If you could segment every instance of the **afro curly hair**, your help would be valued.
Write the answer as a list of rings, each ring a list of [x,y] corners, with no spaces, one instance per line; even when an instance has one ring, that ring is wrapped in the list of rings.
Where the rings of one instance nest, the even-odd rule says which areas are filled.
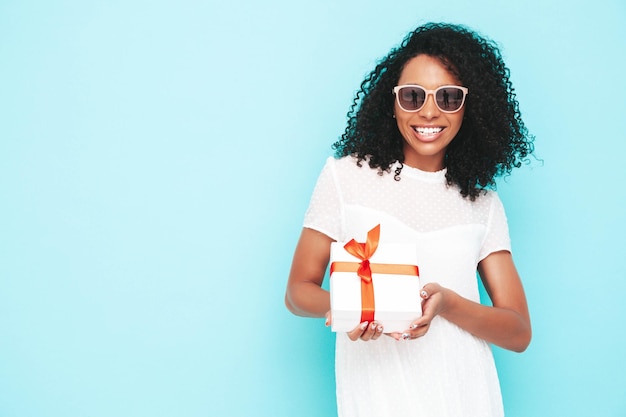
[[[371,168],[378,168],[380,174],[389,173],[393,164],[397,161],[401,163],[394,173],[394,179],[399,180],[404,161],[403,146],[404,141],[394,118],[394,96],[391,91],[397,83],[405,64],[411,59],[422,54],[437,58],[469,91],[465,104],[465,113],[461,128],[446,150],[445,160],[447,185],[458,185],[462,196],[474,200],[487,189],[495,187],[495,177],[510,173],[512,169],[521,165],[533,151],[533,138],[528,132],[522,120],[517,100],[509,76],[509,72],[495,43],[462,26],[442,23],[429,23],[419,27],[407,35],[400,45],[392,50],[363,81],[347,114],[348,120],[346,128],[340,139],[333,144],[336,158],[354,154],[360,167],[365,160]]]

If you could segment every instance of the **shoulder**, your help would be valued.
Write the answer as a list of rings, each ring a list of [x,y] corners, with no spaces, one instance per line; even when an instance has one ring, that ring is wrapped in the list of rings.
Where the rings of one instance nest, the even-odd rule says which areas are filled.
[[[356,156],[349,155],[337,158],[329,157],[326,162],[326,168],[332,170],[341,175],[355,175],[361,177],[381,177],[379,168],[371,168],[369,165],[369,158],[366,158],[360,161]]]
[[[326,166],[332,167],[334,169],[348,169],[358,168],[358,161],[356,157],[351,155],[343,156],[338,158],[331,156],[327,158],[326,162]],[[366,163],[363,160],[362,164]]]
[[[339,178],[343,178],[351,174],[359,168],[357,164],[357,158],[350,156],[346,156],[338,158],[331,156],[329,156],[326,161],[322,170],[322,176],[328,176],[332,177],[336,180]]]
[[[471,216],[472,222],[483,224],[489,224],[494,217],[500,217],[504,215],[502,203],[496,191],[492,190],[485,190],[473,201],[468,197],[463,197],[455,186],[453,193],[454,193],[458,202],[460,202],[460,206],[466,211],[467,215]]]
[[[487,214],[490,222],[497,218],[502,219],[506,222],[506,215],[505,211],[504,206],[498,194],[495,190],[489,190],[485,195],[481,195],[477,200],[477,201],[482,199],[483,209]]]
[[[344,156],[339,158],[331,157],[327,158],[326,162],[319,177],[318,183],[330,184],[342,193],[350,193],[350,190],[361,190],[376,186],[394,179],[389,175],[380,175],[378,168],[371,168],[366,160],[359,161],[357,157],[353,156]]]
[[[503,205],[498,193],[494,190],[489,190],[480,198],[484,197],[485,200],[487,204],[491,207],[502,207]]]
[[[502,204],[497,191],[493,190],[483,190],[480,194],[475,200],[470,203],[477,207],[482,207],[489,208],[494,205],[500,205]],[[468,197],[464,198],[468,201],[472,201]]]

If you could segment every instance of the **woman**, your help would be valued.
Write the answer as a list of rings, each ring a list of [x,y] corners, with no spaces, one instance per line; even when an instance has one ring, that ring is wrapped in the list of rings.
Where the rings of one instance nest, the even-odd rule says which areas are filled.
[[[393,49],[364,80],[352,106],[346,131],[334,146],[337,158],[328,160],[318,180],[295,252],[286,292],[286,306],[295,314],[308,317],[325,317],[331,323],[329,293],[321,288],[328,264],[330,243],[364,236],[373,225],[381,224],[380,242],[410,242],[418,245],[422,304],[422,314],[403,332],[386,333],[381,323],[363,322],[347,334],[336,334],[336,378],[339,416],[503,416],[503,410],[498,380],[489,343],[518,352],[526,350],[531,338],[530,320],[524,291],[512,258],[506,217],[501,203],[493,188],[497,176],[508,173],[533,151],[532,140],[524,126],[506,68],[495,45],[465,27],[443,24],[427,24],[410,33],[398,48]],[[480,305],[476,271],[478,271],[493,305]]]

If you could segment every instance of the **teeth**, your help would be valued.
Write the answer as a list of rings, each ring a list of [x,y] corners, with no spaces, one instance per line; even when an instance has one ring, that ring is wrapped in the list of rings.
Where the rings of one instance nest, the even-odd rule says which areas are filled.
[[[418,134],[423,135],[429,136],[430,135],[434,135],[442,131],[444,129],[441,127],[415,127],[414,129]]]

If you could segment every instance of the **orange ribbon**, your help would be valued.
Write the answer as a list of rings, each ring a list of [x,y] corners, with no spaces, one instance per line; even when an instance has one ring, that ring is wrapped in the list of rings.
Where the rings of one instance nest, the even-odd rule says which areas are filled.
[[[414,265],[388,264],[371,264],[369,260],[378,247],[380,232],[380,224],[368,232],[366,243],[361,243],[357,242],[353,239],[344,246],[344,250],[362,261],[360,263],[354,262],[333,262],[330,267],[330,273],[337,272],[356,272],[361,279],[361,297],[362,305],[360,322],[374,322],[375,310],[374,291],[371,273],[411,275],[419,276],[418,267]]]

